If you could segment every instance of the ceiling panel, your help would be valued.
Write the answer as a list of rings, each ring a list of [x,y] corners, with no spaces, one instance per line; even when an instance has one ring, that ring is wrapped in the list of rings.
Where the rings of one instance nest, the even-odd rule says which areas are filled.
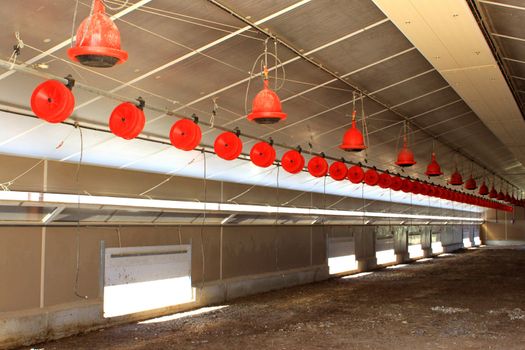
[[[38,62],[49,62],[47,72],[61,76],[72,74],[78,82],[114,91],[130,100],[142,95],[148,104],[185,115],[197,114],[201,121],[210,122],[214,97],[219,107],[214,123],[231,128],[239,127],[244,135],[249,134],[308,149],[310,142],[313,150],[355,161],[360,161],[398,171],[393,165],[399,145],[402,118],[367,97],[364,101],[371,147],[366,154],[348,154],[337,148],[348,125],[352,108],[352,89],[346,81],[368,92],[437,137],[458,147],[492,169],[499,171],[517,162],[501,143],[480,121],[434,68],[372,1],[352,0],[284,1],[223,1],[249,20],[257,20],[275,14],[275,18],[261,24],[287,43],[304,52],[339,76],[340,80],[300,58],[280,44],[277,49],[285,71],[278,70],[278,82],[284,84],[278,91],[287,120],[276,125],[257,125],[246,120],[245,101],[249,111],[252,98],[261,88],[260,74],[253,78],[246,98],[247,85],[254,61],[263,52],[265,35],[249,28],[240,35],[225,37],[246,25],[242,21],[204,0],[187,2],[155,0],[115,21],[121,32],[123,46],[130,54],[129,62],[111,69],[87,69],[69,62],[66,55],[67,45],[56,52],[58,58],[46,57]],[[89,163],[198,177],[202,176],[203,162],[198,152],[183,152],[166,145],[137,140],[128,142],[106,133],[85,132],[83,160]],[[10,56],[15,30],[20,32],[28,47],[22,50],[21,62],[39,53],[29,47],[45,50],[69,38],[74,10],[71,1],[59,0],[45,4],[30,0],[0,10],[6,19],[0,26],[3,58]],[[79,161],[80,136],[70,126],[44,125],[39,121],[2,115],[4,128],[0,130],[0,151],[70,161]],[[244,161],[227,162],[209,154],[207,158],[208,175],[212,178],[275,186],[275,170],[258,168]],[[74,88],[77,109],[71,119],[106,127],[110,113],[118,102]],[[41,79],[17,73],[0,80],[1,103],[28,109],[31,92]],[[176,118],[146,109],[147,123],[142,136],[167,140],[168,133]],[[423,174],[432,144],[430,136],[418,131],[413,138],[418,164],[407,174]],[[321,191],[322,182],[303,174],[283,179],[285,186]],[[450,171],[452,153],[437,141],[445,170]],[[212,145],[219,131],[202,125],[204,144]],[[507,53],[513,57],[522,54],[522,46],[513,41],[507,45]],[[88,14],[88,1],[81,1],[77,23]],[[525,64],[509,63],[514,75],[524,75]],[[332,192],[343,193],[349,189],[340,184],[330,184]],[[243,136],[245,155],[254,142]],[[192,51],[211,43],[216,43],[199,53]],[[516,30],[506,32],[510,20],[501,33],[519,34]],[[294,4],[296,8],[278,12]],[[269,41],[270,52],[274,50],[273,42]],[[259,72],[261,66],[256,64],[255,73]],[[505,20],[507,13],[497,14]]]

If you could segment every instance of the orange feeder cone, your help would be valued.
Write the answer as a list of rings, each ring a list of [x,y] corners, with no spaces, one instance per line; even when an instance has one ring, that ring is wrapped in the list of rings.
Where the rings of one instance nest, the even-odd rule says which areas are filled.
[[[259,124],[273,124],[285,119],[286,119],[287,114],[282,112],[282,108],[280,100],[276,93],[268,87],[269,83],[266,78],[264,81],[264,88],[255,97],[252,103],[252,112],[247,117],[248,120],[253,121]]]
[[[104,6],[101,0],[95,0],[93,6],[93,14],[84,20],[80,25],[77,31],[75,46],[67,50],[68,55],[72,61],[80,63],[87,66],[102,68],[112,67],[116,64],[125,62],[128,57],[128,52],[121,50],[121,43],[119,30],[110,17],[106,15]]]
[[[356,112],[354,109],[352,116],[352,124],[350,128],[344,134],[342,143],[339,148],[349,152],[360,152],[368,147],[364,144],[364,138],[361,132],[357,127],[355,118]]]

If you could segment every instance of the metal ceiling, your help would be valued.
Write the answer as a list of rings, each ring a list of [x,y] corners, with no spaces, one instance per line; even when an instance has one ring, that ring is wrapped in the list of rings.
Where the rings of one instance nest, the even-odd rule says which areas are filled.
[[[448,174],[456,161],[464,172],[470,172],[471,164],[462,157],[454,158],[455,153],[447,144],[476,160],[473,173],[480,178],[484,174],[481,165],[501,174],[510,168],[517,172],[525,172],[525,168],[489,130],[420,53],[370,0],[256,1],[234,0],[221,2],[246,20],[254,22],[337,76],[332,75],[307,62],[281,44],[276,48],[286,72],[286,82],[279,92],[288,120],[272,127],[257,125],[245,121],[244,98],[252,64],[262,50],[266,36],[230,14],[205,0],[191,1],[154,0],[130,1],[127,8],[114,13],[121,33],[122,45],[131,58],[125,64],[106,70],[89,69],[69,61],[66,55],[76,2],[63,0],[44,2],[28,0],[0,8],[0,56],[7,60],[15,43],[14,32],[19,32],[25,44],[18,61],[36,65],[46,62],[46,72],[60,76],[73,75],[79,82],[114,92],[131,99],[141,96],[150,104],[188,115],[196,112],[201,119],[209,121],[214,97],[220,108],[214,124],[232,127],[238,126],[243,132],[308,149],[310,141],[314,151],[365,162],[365,155],[348,155],[336,148],[350,120],[352,88],[345,83],[357,86],[382,104],[368,98],[364,101],[371,144],[366,156],[369,164],[399,172],[394,165],[402,122],[400,115],[405,116],[425,132],[414,129],[413,140],[417,165],[407,170],[408,174],[422,178],[432,147],[432,140],[426,132],[436,136],[438,159]],[[84,161],[94,164],[202,177],[202,163],[187,165],[196,155],[140,140],[125,142],[105,133],[89,132],[84,139]],[[70,161],[79,161],[79,137],[69,126],[48,125],[33,119],[3,114],[0,133],[0,152]],[[41,79],[19,73],[0,71],[0,104],[28,110],[30,95]],[[117,102],[82,90],[75,89],[76,109],[72,118],[81,124],[107,127],[107,119]],[[264,176],[268,169],[259,169],[210,157],[208,167],[208,177],[238,182],[254,183],[248,176],[260,177],[260,184],[275,185]],[[148,112],[144,136],[165,140],[175,118],[159,113]],[[296,189],[321,190],[319,182],[305,176],[296,179]],[[216,129],[203,128],[203,142],[211,145],[218,134]],[[78,21],[89,14],[90,0],[79,0]],[[260,79],[252,79],[248,103],[260,87]],[[525,176],[505,176],[514,183],[525,189]],[[244,148],[247,152],[253,143],[246,139]],[[106,1],[115,7],[121,1]],[[180,170],[193,167],[193,173]],[[55,147],[66,139],[62,148]]]

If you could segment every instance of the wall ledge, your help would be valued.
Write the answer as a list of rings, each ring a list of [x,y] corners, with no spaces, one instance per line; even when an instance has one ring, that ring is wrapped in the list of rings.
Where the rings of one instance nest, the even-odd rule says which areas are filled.
[[[9,349],[57,339],[77,334],[121,324],[130,323],[190,310],[200,307],[219,303],[245,296],[325,280],[330,277],[327,265],[318,265],[308,267],[256,275],[246,276],[203,283],[202,287],[196,282],[196,300],[192,302],[133,314],[109,318],[103,318],[103,302],[101,298],[68,303],[42,308],[0,313],[0,349]]]

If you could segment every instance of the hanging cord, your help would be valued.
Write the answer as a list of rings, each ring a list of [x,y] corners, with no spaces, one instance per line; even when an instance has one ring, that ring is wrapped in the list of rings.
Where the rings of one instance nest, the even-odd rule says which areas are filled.
[[[364,137],[365,142],[365,146],[367,146],[365,149],[365,161],[367,161],[368,155],[368,151],[370,146],[369,143],[369,139],[368,130],[366,122],[366,118],[364,106],[364,95],[361,91],[360,98],[361,107],[362,119],[362,126]]]
[[[102,0],[102,1],[106,8],[107,8],[113,11],[117,11],[122,9],[128,5],[129,0],[125,0],[121,5],[116,7],[110,7],[112,6],[108,5],[108,1],[104,0]]]
[[[17,41],[17,42],[13,47],[13,51],[10,57],[9,56],[8,62],[11,63],[10,69],[12,70],[14,67],[16,63],[17,59],[25,45],[23,41],[21,40],[19,32],[15,32],[15,37]]]
[[[278,57],[277,49],[278,45],[278,41],[274,40],[274,54],[275,66],[274,64],[275,70],[275,82],[274,87],[275,91],[278,91],[283,87],[286,80],[286,71],[284,66],[281,61]],[[281,84],[279,86],[278,83],[278,68],[281,68],[282,72]]]
[[[200,232],[201,245],[202,267],[201,287],[201,291],[203,290],[205,281],[205,265],[206,259],[205,261],[204,241],[204,237],[203,233],[205,225],[206,219],[206,214],[207,192],[207,170],[206,153],[202,149],[203,159],[203,191],[204,201],[203,218],[201,223]]]
[[[365,216],[364,214],[367,206],[366,204],[366,200],[364,196],[364,183],[361,183],[361,188],[362,204],[362,221],[363,229],[364,231],[365,220]]]
[[[10,186],[11,186],[19,179],[24,176],[28,173],[34,169],[39,165],[45,161],[44,158],[36,163],[28,169],[14,178],[6,182],[2,183],[0,183],[0,189],[3,191],[10,191]]]
[[[278,243],[280,230],[278,225],[277,224],[279,216],[278,206],[279,206],[280,185],[279,181],[280,169],[279,164],[276,165],[277,170],[276,175],[276,189],[277,205],[277,209],[275,214],[275,218],[274,225],[276,227],[275,231],[274,248],[275,258],[275,262],[276,270],[280,272],[279,257],[279,247]]]
[[[278,41],[274,40],[274,67],[276,67],[278,66],[277,55],[277,42]],[[275,69],[275,75],[274,88],[276,91],[277,87],[278,71],[279,70]]]
[[[214,128],[215,118],[219,109],[217,102],[218,97],[215,97],[212,99],[213,103],[213,108],[210,119],[210,127],[213,128]]]
[[[400,129],[399,133],[398,134],[396,145],[396,153],[398,153],[400,149],[399,147],[399,143],[402,138],[403,140],[403,133],[405,129],[405,122]]]
[[[98,0],[93,0],[91,6],[89,15],[87,19],[86,24],[84,27],[84,30],[82,34],[82,38],[81,42],[76,45],[77,46],[82,46],[87,34],[90,26],[93,22],[90,20],[93,15],[94,11],[95,3]],[[71,47],[73,47],[74,46],[74,42],[75,34],[74,36],[75,30],[75,25],[77,14],[78,2],[76,8],[74,15],[74,21],[72,27]],[[79,41],[77,37],[75,41]]]
[[[326,181],[327,177],[326,174],[323,178],[323,209],[326,209]],[[323,215],[321,218],[321,222],[324,226],[325,221],[325,217]]]
[[[76,176],[76,180],[77,184],[78,184],[81,167],[83,163],[84,144],[83,139],[83,134],[82,129],[78,123],[79,122],[75,122],[74,127],[78,129],[79,130],[80,140],[80,154],[79,161],[77,165]]]
[[[78,12],[78,10],[79,0],[76,0],[75,8],[74,9],[73,20],[71,30],[70,48],[74,46],[75,33],[76,23]]]
[[[74,132],[75,131],[75,127],[73,127],[70,131],[66,136],[66,137],[61,140],[54,149],[58,149],[57,150],[61,148],[69,138]]]
[[[389,212],[392,213],[392,189],[389,188]],[[392,230],[391,217],[388,218],[389,226],[389,231],[392,232]]]
[[[280,178],[279,180],[280,172],[280,165],[278,164],[276,164],[276,170],[277,168],[276,177],[276,205],[277,209],[276,211],[274,225],[277,225],[279,216],[280,196]]]
[[[119,248],[122,248],[121,233],[121,228],[120,226],[116,228],[116,231],[118,240]]]
[[[226,200],[227,202],[231,202],[236,203],[235,200],[241,197],[249,192],[253,189],[259,185],[255,184],[254,184],[247,189],[236,195]],[[261,173],[260,175],[267,175],[269,176],[275,169],[276,168],[271,168]]]
[[[145,196],[150,198],[151,200],[151,197],[147,196],[148,193],[160,187],[166,183],[170,181],[176,176],[176,172],[182,170],[196,161],[198,157],[199,157],[204,153],[199,153],[181,168],[176,169],[173,174],[156,185],[139,194],[139,196]]]
[[[357,93],[354,89],[352,92],[352,113],[351,117],[352,125],[356,118],[357,114],[356,105]]]
[[[80,225],[81,217],[80,198],[79,179],[79,175],[82,163],[83,157],[83,152],[84,148],[83,141],[82,129],[76,121],[75,128],[78,128],[80,136],[80,156],[76,172],[76,183],[78,192],[77,199],[77,214],[76,237],[76,264],[75,275],[74,294],[79,298],[84,299],[88,299],[88,295],[81,295],[79,292],[80,261]]]

